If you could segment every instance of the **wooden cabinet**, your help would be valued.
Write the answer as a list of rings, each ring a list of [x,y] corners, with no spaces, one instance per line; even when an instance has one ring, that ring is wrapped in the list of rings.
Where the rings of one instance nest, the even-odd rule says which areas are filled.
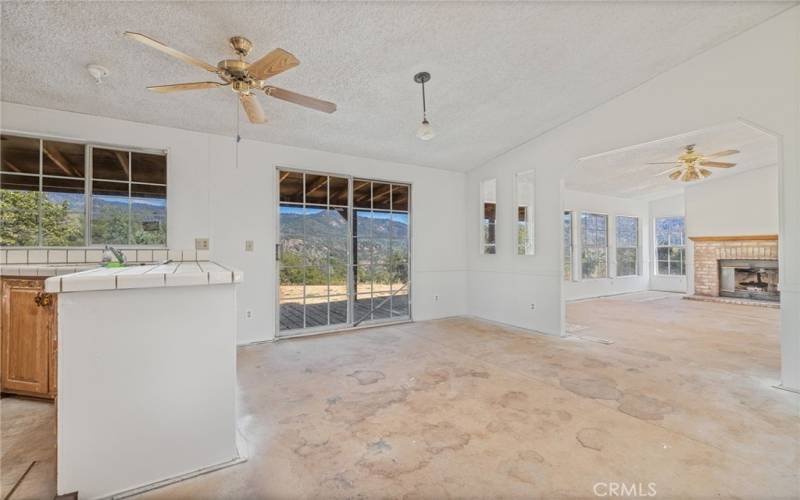
[[[1,346],[0,388],[3,393],[14,393],[28,396],[54,398],[56,393],[56,295],[43,293],[44,278],[6,278],[0,280],[2,303],[0,330]]]

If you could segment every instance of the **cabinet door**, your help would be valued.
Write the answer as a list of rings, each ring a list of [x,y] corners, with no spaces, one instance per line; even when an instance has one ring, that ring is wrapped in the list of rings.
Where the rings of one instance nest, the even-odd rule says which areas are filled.
[[[51,307],[37,305],[35,298],[43,287],[43,280],[21,279],[4,279],[2,289],[2,368],[0,372],[2,377],[2,387],[4,391],[24,393],[34,395],[45,395],[49,394],[50,364],[50,326]]]

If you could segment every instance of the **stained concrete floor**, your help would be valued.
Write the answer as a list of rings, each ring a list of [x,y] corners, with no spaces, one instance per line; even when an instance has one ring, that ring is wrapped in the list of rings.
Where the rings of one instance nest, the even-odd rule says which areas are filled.
[[[29,499],[52,499],[55,494],[55,468],[56,452],[55,405],[50,402],[14,397],[3,397],[0,401],[0,495],[4,500],[18,482],[20,483],[10,500]],[[36,462],[21,482],[19,480],[34,460]]]
[[[688,301],[666,294],[644,293],[570,304],[567,311],[574,335],[563,340],[476,320],[456,318],[364,330],[353,333],[250,346],[239,349],[240,430],[249,442],[249,462],[144,494],[142,498],[473,498],[592,497],[614,482],[636,487],[648,494],[651,483],[659,498],[800,498],[800,395],[772,388],[779,375],[778,311],[764,308]]]

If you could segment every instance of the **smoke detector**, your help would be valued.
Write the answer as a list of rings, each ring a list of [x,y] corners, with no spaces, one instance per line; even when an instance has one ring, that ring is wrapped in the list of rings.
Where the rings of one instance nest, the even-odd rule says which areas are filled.
[[[89,64],[86,68],[90,75],[95,79],[97,84],[99,85],[103,83],[103,79],[109,75],[110,73],[108,69],[100,65],[94,64]]]

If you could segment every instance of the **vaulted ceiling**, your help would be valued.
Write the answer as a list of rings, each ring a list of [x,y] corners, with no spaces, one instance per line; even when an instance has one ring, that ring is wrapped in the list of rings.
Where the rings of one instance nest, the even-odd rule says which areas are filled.
[[[778,141],[776,137],[742,121],[735,121],[643,144],[634,145],[617,150],[588,157],[580,160],[577,167],[565,180],[566,189],[624,198],[641,199],[655,199],[682,191],[686,186],[710,182],[747,171],[775,165],[778,161]],[[739,150],[738,154],[722,157],[716,161],[737,163],[733,168],[709,168],[712,172],[711,177],[688,183],[671,180],[667,174],[674,170],[674,165],[651,164],[655,162],[674,162],[688,144],[694,144],[696,152],[706,155],[730,149]]]
[[[225,89],[188,92],[178,95],[156,95],[144,90],[149,85],[208,80],[209,74],[120,36],[125,30],[139,31],[212,64],[233,55],[226,41],[232,35],[245,35],[255,43],[251,59],[279,46],[298,56],[301,66],[273,78],[274,85],[336,102],[339,110],[330,116],[261,96],[269,122],[253,126],[240,116],[242,137],[282,144],[463,171],[468,170],[628,90],[658,74],[791,6],[787,3],[701,2],[536,3],[362,2],[267,3],[263,2],[2,2],[2,100],[219,134],[236,133],[236,97]],[[423,69],[434,77],[426,87],[430,120],[439,136],[426,143],[414,138],[421,115],[420,89],[411,77]],[[106,66],[112,72],[104,85],[97,86],[84,68],[92,62]]]

